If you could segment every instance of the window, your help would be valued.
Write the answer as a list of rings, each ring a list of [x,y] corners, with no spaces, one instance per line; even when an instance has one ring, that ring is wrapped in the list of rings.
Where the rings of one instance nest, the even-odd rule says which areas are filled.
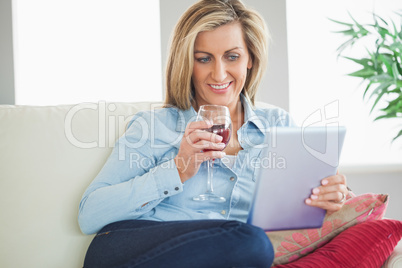
[[[159,0],[140,1],[124,0],[111,1],[101,0],[13,0],[14,42],[16,90],[16,104],[43,105],[52,105],[85,102],[112,101],[132,102],[139,101],[162,101],[162,95]]]
[[[302,1],[294,0],[287,0],[287,9],[288,40],[289,52],[290,102],[290,112],[299,126],[308,121],[321,121],[321,124],[334,123],[346,126],[347,132],[341,158],[341,165],[345,166],[374,165],[400,165],[402,161],[402,138],[391,144],[391,140],[398,132],[401,127],[401,121],[393,120],[372,121],[379,114],[374,112],[370,116],[371,103],[362,99],[364,88],[358,86],[362,80],[345,75],[359,69],[358,65],[341,58],[337,59],[336,48],[345,41],[340,35],[333,32],[343,28],[327,19],[329,18],[341,21],[351,21],[348,12],[359,22],[372,22],[371,12],[373,11],[385,18],[397,18],[393,12],[402,10],[401,0],[350,0],[331,1],[309,0]],[[395,21],[398,25],[401,21]]]

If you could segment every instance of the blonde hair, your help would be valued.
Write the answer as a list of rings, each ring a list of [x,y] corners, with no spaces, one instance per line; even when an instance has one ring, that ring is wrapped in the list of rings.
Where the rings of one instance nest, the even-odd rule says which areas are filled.
[[[248,72],[244,87],[242,92],[253,104],[257,90],[266,69],[268,54],[268,34],[267,27],[263,18],[255,11],[247,7],[239,0],[201,0],[190,7],[180,18],[173,32],[167,64],[166,73],[166,91],[165,106],[173,105],[181,109],[189,109],[194,97],[194,89],[192,83],[192,75],[194,60],[194,44],[197,36],[200,32],[213,30],[220,26],[234,22],[240,23],[248,50],[253,63],[252,67]]]

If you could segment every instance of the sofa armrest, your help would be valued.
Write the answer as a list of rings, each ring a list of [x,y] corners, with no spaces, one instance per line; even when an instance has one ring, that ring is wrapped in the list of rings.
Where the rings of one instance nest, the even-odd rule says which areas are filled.
[[[402,240],[401,240],[394,249],[394,250],[382,267],[383,268],[402,268]]]

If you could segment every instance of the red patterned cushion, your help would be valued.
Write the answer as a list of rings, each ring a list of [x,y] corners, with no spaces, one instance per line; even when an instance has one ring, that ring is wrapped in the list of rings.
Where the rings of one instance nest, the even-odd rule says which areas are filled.
[[[363,268],[380,267],[390,255],[395,247],[402,238],[402,222],[397,220],[375,220],[358,224],[346,230],[337,236],[327,244],[310,254],[291,263],[275,266],[275,268],[307,268],[348,267],[356,267]]]
[[[330,240],[343,231],[359,223],[381,219],[385,213],[388,202],[388,195],[367,193],[362,195],[350,197],[345,203],[342,209],[337,212],[325,217],[323,227],[318,229],[309,229],[269,232],[266,232],[273,245],[275,253],[274,265],[285,264],[296,260],[312,252],[316,249],[324,245]]]

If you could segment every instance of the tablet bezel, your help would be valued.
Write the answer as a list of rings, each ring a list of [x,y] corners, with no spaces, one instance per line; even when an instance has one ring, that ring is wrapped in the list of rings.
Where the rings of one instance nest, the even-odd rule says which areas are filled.
[[[322,226],[326,211],[320,208],[305,205],[305,199],[309,197],[313,188],[319,186],[322,179],[331,175],[335,175],[339,164],[339,160],[347,128],[340,126],[310,127],[305,128],[297,127],[283,127],[271,128],[265,139],[264,146],[260,154],[260,159],[267,158],[271,160],[271,166],[266,167],[260,163],[253,199],[248,218],[248,223],[259,227],[267,231],[287,230],[313,228],[318,228]],[[283,164],[282,158],[285,162],[285,168],[273,165]],[[274,164],[272,159],[276,160]]]

